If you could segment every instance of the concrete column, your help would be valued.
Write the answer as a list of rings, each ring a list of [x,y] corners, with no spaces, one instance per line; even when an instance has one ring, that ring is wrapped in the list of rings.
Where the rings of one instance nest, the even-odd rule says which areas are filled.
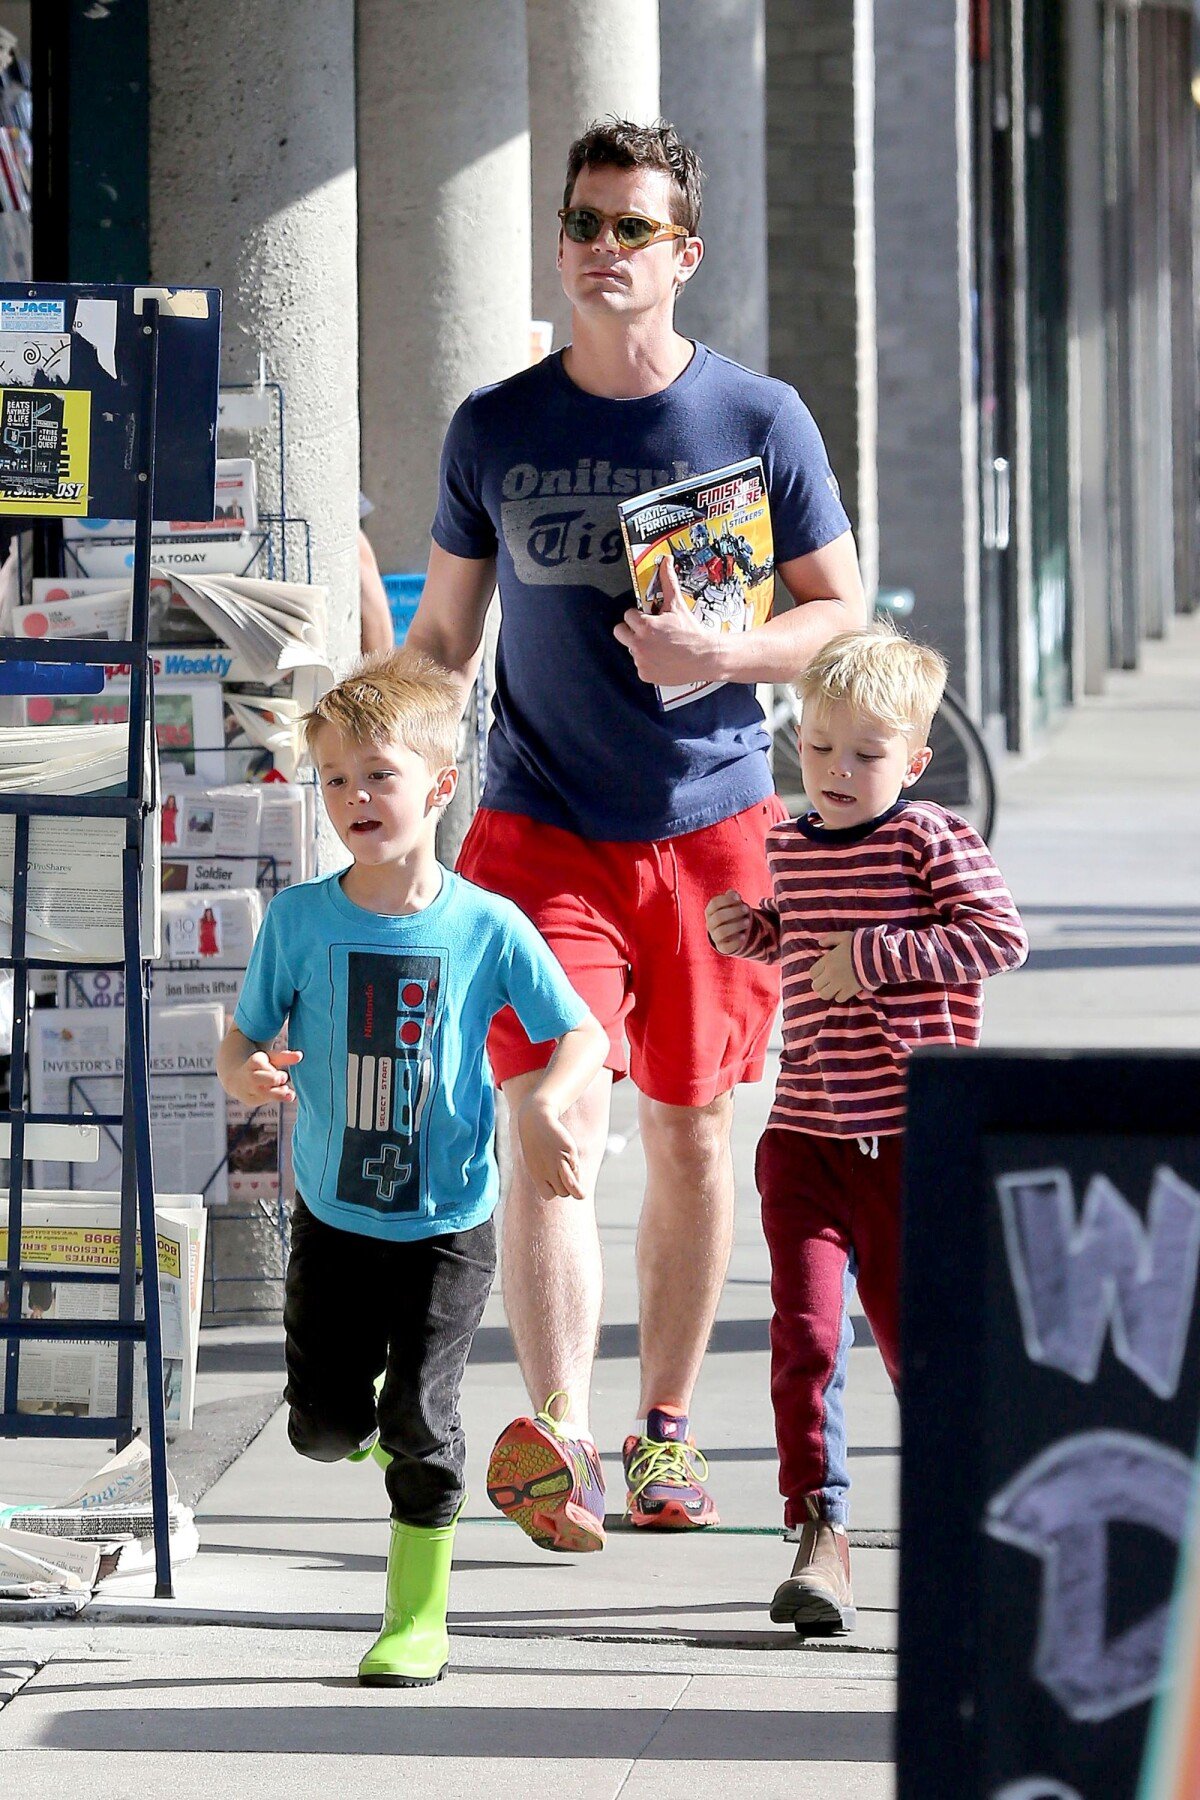
[[[603,0],[526,0],[529,58],[529,107],[532,152],[533,316],[553,321],[556,349],[570,341],[570,313],[555,266],[555,248],[568,148],[589,122],[611,113],[646,124],[659,116],[659,0]]]
[[[1072,677],[1074,696],[1103,693],[1109,658],[1109,608],[1106,421],[1107,417],[1104,252],[1104,165],[1096,150],[1103,138],[1101,18],[1093,0],[1072,0],[1067,19],[1069,96],[1068,181],[1070,284],[1069,350],[1070,576],[1073,636]]]
[[[864,579],[870,592],[878,580],[878,503],[876,485],[875,230],[873,0],[830,6],[827,0],[766,0],[767,136],[770,372],[796,385],[822,430],[857,538]]]
[[[31,41],[30,33],[31,13],[30,0],[0,0],[0,27],[12,31],[17,38],[19,54],[27,61],[30,55]]]
[[[278,11],[249,0],[227,0],[217,29],[207,0],[157,0],[150,10],[151,119],[150,142],[151,275],[156,283],[220,285],[224,292],[223,376],[233,382],[257,376],[260,353],[286,393],[287,510],[310,523],[314,580],[329,587],[329,643],[336,663],[344,666],[357,650],[359,627],[357,540],[358,442],[358,361],[353,29],[353,0],[296,0],[282,29]],[[212,1218],[211,1269],[222,1277],[216,1304],[261,1317],[279,1313],[281,1252],[276,1226],[253,1210],[246,1217]],[[264,506],[277,504],[279,476],[272,432],[253,440]],[[289,573],[304,574],[301,534],[291,533]]]
[[[751,368],[765,370],[767,358],[765,0],[659,0],[662,113],[700,153],[706,176],[701,230],[706,255],[699,274],[685,287],[676,314],[679,329]]]
[[[530,304],[529,227],[529,143],[523,0],[357,0],[357,103],[359,158],[359,260],[364,488],[376,506],[369,529],[382,568],[389,571],[424,569],[436,499],[439,449],[450,417],[469,390],[511,375],[527,363]]]
[[[230,0],[221,12],[219,33],[206,0],[159,0],[150,9],[151,124],[150,143],[151,273],[156,282],[219,285],[224,291],[223,378],[239,382],[257,377],[260,353],[286,393],[287,510],[311,526],[313,580],[328,586],[330,647],[341,664],[357,649],[358,348],[355,254],[356,222],[352,0],[298,0],[282,30],[277,12],[248,0]],[[273,433],[252,444],[266,506],[279,495]],[[290,571],[304,572],[299,533],[289,539]]]
[[[977,435],[971,375],[969,116],[965,2],[947,8],[944,0],[875,0],[875,105],[880,579],[882,584],[912,587],[918,599],[913,630],[942,649],[951,662],[953,683],[977,707],[979,693]]]
[[[359,263],[362,379],[363,483],[374,504],[370,535],[384,571],[423,570],[436,500],[440,446],[452,414],[470,390],[513,374],[529,362],[530,278],[530,156],[524,0],[358,0]],[[444,860],[453,860],[478,797],[475,710],[470,706],[460,769],[460,798],[452,807],[438,845]]]

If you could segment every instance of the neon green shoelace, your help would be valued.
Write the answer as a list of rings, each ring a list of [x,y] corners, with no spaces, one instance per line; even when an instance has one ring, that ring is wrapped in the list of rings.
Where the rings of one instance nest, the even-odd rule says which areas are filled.
[[[707,1480],[709,1472],[706,1458],[692,1445],[686,1442],[653,1440],[642,1437],[642,1447],[637,1450],[631,1460],[628,1473],[629,1493],[637,1498],[651,1485],[688,1486]]]

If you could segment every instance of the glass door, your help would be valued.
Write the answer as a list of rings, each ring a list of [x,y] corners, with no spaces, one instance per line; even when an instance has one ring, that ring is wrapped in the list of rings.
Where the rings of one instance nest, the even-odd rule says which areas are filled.
[[[1016,586],[1012,536],[1011,479],[1014,435],[1013,336],[1013,279],[1011,25],[1010,0],[971,0],[971,103],[972,119],[974,380],[978,425],[981,669],[982,717],[989,736],[1014,745],[1016,728]]]
[[[1064,10],[1057,0],[1025,0],[1024,19],[1027,250],[1027,350],[1030,403],[1032,608],[1030,673],[1033,720],[1043,725],[1069,698],[1070,619],[1068,542],[1069,522],[1067,354],[1067,211],[1065,149],[1065,73]]]

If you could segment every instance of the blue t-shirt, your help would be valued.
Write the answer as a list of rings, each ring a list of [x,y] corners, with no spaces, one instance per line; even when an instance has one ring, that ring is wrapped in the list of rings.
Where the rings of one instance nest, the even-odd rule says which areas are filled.
[[[763,457],[778,563],[812,552],[850,529],[819,432],[794,388],[749,371],[698,344],[688,368],[668,388],[647,397],[616,400],[589,395],[569,380],[557,353],[506,381],[474,392],[455,413],[444,443],[434,540],[448,552],[467,559],[497,557],[502,615],[484,805],[516,812],[594,840],[643,841],[672,837],[727,818],[771,793],[766,731],[752,685],[734,684],[667,712],[612,630],[635,600],[615,508],[617,500],[752,456]]]
[[[381,915],[362,909],[344,896],[338,873],[283,890],[272,900],[255,943],[235,1016],[237,1028],[256,1043],[270,1043],[287,1020],[290,1046],[304,1055],[291,1074],[299,1103],[293,1153],[297,1188],[312,1213],[331,1225],[376,1238],[402,1242],[471,1228],[490,1216],[499,1195],[493,1150],[494,1096],[484,1041],[494,1013],[510,1003],[534,1043],[557,1038],[586,1019],[587,1010],[537,931],[514,905],[444,870],[441,891],[426,909],[411,915]]]

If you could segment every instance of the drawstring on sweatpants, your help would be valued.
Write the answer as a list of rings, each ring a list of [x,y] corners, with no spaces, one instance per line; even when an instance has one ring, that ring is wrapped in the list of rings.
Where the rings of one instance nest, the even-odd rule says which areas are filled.
[[[868,1137],[860,1136],[857,1140],[858,1147],[862,1155],[872,1160],[877,1160],[879,1152],[879,1140],[877,1135]]]

